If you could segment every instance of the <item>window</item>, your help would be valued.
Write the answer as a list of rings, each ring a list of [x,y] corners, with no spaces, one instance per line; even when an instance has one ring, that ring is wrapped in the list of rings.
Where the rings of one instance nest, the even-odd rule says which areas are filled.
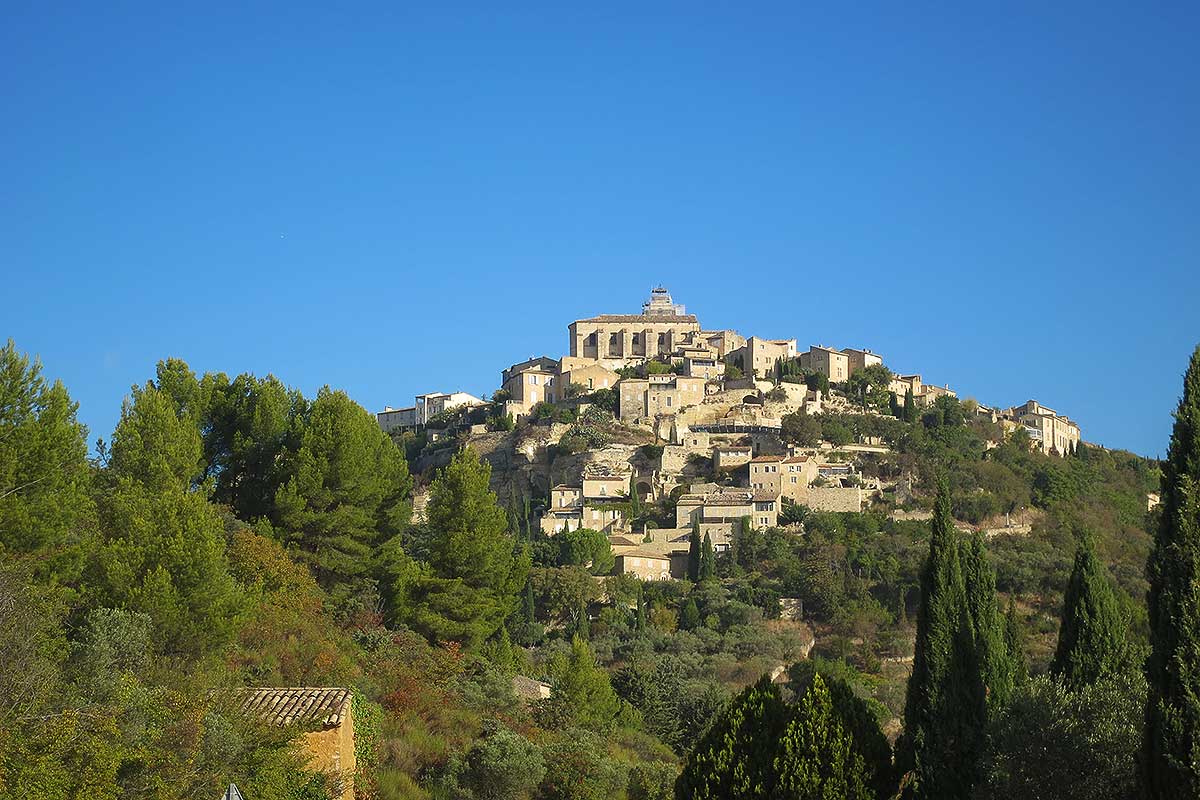
[[[539,384],[538,383],[538,376],[536,375],[531,375],[530,374],[529,379],[530,384],[535,385]]]
[[[607,490],[606,486],[602,485],[601,485],[599,494],[603,497],[607,495]]]
[[[666,398],[666,406],[671,408],[672,404],[672,397],[668,396]]]
[[[587,384],[589,389],[593,388],[593,380],[592,378],[588,378]]]

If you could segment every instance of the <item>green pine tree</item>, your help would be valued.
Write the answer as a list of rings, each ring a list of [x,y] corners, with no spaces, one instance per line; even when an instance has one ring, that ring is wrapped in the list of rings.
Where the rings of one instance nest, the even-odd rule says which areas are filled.
[[[903,418],[905,422],[914,423],[918,421],[920,417],[919,411],[916,405],[915,398],[911,387],[906,389],[903,413]]]
[[[330,592],[336,603],[344,604],[356,596],[369,602],[376,588],[370,571],[380,545],[403,529],[409,520],[412,481],[403,454],[381,429],[373,416],[343,393],[323,388],[311,406],[296,450],[286,457],[287,480],[275,495],[275,524],[292,550],[310,566],[322,587]]]
[[[523,548],[516,553],[508,533],[505,513],[489,488],[490,468],[468,449],[456,454],[432,485],[427,511],[428,567],[415,577],[406,577],[396,603],[396,618],[434,641],[457,641],[472,649],[495,634],[517,604],[519,590],[525,585],[529,569],[528,549]]]
[[[1085,531],[1076,552],[1073,570],[1066,589],[1062,619],[1055,655],[1050,667],[1051,674],[1060,677],[1068,688],[1075,690],[1094,683],[1102,677],[1125,669],[1128,662],[1124,622],[1105,569],[1096,558],[1090,534]]]
[[[1193,352],[1178,405],[1168,455],[1162,466],[1160,521],[1147,567],[1151,653],[1146,665],[1148,685],[1145,740],[1140,762],[1140,774],[1144,795],[1151,800],[1200,797],[1200,346]]]
[[[955,800],[969,797],[976,778],[979,738],[983,728],[985,699],[968,611],[956,533],[951,515],[949,488],[943,483],[939,488],[931,528],[930,553],[923,568],[913,667],[907,689],[903,735],[898,746],[897,765],[901,772],[911,773],[906,795],[919,800]]]
[[[586,639],[580,636],[573,636],[569,654],[556,656],[548,667],[553,683],[553,689],[550,701],[559,710],[558,717],[570,720],[574,725],[593,730],[610,730],[617,722],[622,710],[622,704],[612,687],[607,672],[598,665]]]
[[[90,492],[90,469],[87,457],[87,430],[76,418],[77,407],[60,381],[49,385],[41,374],[41,364],[17,352],[12,340],[0,349],[0,554],[0,558],[11,559],[17,554],[38,553],[39,569],[47,569],[63,579],[77,576],[89,545],[82,533],[92,527],[83,523],[93,518],[94,507]]]
[[[789,711],[777,688],[766,675],[737,695],[716,718],[694,747],[675,783],[675,800],[713,800],[763,798],[774,798],[778,777],[775,762],[779,743],[787,729]]]
[[[834,708],[830,692],[821,676],[817,673],[801,698],[778,745],[774,768],[778,780],[775,795],[800,800],[825,800],[832,797],[841,800],[868,800],[874,796],[868,785],[868,774],[863,758],[855,749],[852,737]]]

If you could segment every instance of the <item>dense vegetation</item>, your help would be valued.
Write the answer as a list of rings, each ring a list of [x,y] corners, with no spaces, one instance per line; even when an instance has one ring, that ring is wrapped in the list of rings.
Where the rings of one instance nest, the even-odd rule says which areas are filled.
[[[467,449],[431,478],[425,521],[414,525],[408,457],[426,442],[393,441],[345,393],[324,389],[310,399],[272,377],[196,375],[181,361],[162,361],[152,381],[132,389],[110,443],[98,442],[92,459],[70,395],[11,345],[0,350],[0,719],[0,797],[213,797],[234,780],[248,799],[329,797],[331,781],[306,769],[291,730],[269,729],[235,711],[237,686],[351,686],[356,692],[360,797],[394,798],[892,797],[1057,797],[1132,796],[1138,748],[1144,775],[1165,776],[1156,796],[1185,796],[1198,785],[1185,759],[1195,735],[1194,688],[1175,653],[1192,653],[1195,632],[1172,627],[1195,585],[1200,357],[1190,373],[1166,471],[1163,512],[1146,517],[1146,493],[1159,487],[1157,463],[1087,445],[1065,458],[1043,456],[949,397],[919,417],[891,403],[892,412],[789,417],[783,435],[794,442],[881,440],[892,452],[862,458],[864,475],[902,481],[883,503],[860,515],[786,509],[784,520],[801,526],[746,533],[721,556],[697,535],[687,580],[660,583],[608,576],[613,558],[605,536],[586,530],[549,540],[537,533],[528,504],[499,503],[489,488],[489,468]],[[595,446],[604,404],[591,417],[546,406],[536,416],[572,424],[567,450]],[[546,701],[519,700],[510,679],[520,673],[553,686]],[[886,412],[876,379],[855,387],[860,406]],[[629,513],[640,522],[670,517],[670,501],[646,507],[633,500]],[[513,426],[485,407],[468,421],[504,432]],[[1000,529],[986,539],[961,532],[964,522]],[[1031,525],[1014,533],[1001,527],[1010,512]],[[1152,644],[1149,699],[1140,666]],[[890,511],[933,512],[930,522]]]

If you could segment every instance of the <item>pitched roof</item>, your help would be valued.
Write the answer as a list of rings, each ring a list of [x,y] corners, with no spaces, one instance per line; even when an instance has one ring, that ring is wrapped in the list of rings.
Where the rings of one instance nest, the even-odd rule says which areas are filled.
[[[316,724],[324,728],[334,728],[341,725],[349,709],[352,692],[347,688],[305,687],[262,687],[242,689],[239,694],[243,695],[238,709],[247,716],[255,716],[270,724],[281,726],[297,724]]]
[[[601,314],[580,320],[576,322],[671,322],[698,323],[697,316],[690,314],[679,315],[659,314]]]
[[[779,455],[762,455],[753,458],[750,463],[776,462],[780,462],[784,460],[784,457]]]
[[[759,491],[754,493],[753,498],[756,501],[760,502],[771,501],[775,501],[779,499],[779,495],[766,491]]]
[[[664,561],[669,561],[669,555],[654,552],[643,549],[638,550],[626,551],[615,556],[615,558],[622,558],[631,557],[646,558]]]

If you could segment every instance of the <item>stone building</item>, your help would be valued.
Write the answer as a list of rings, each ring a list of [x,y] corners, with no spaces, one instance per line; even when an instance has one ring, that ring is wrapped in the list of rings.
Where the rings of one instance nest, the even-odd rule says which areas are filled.
[[[690,341],[701,332],[697,317],[685,313],[684,307],[673,303],[669,293],[662,287],[656,287],[640,314],[604,314],[572,322],[569,326],[569,351],[571,357],[598,361],[605,366],[613,369],[662,356],[670,356],[681,345]]]
[[[445,411],[465,405],[470,406],[484,405],[485,401],[466,392],[455,392],[449,393],[435,392],[416,396],[414,406],[406,408],[394,409],[389,406],[376,414],[377,421],[385,433],[397,429],[408,430],[424,427],[430,419]]]
[[[631,574],[643,580],[671,580],[671,556],[637,549],[615,556],[615,574]]]
[[[730,354],[728,360],[739,365],[746,375],[768,378],[774,375],[775,366],[780,360],[789,361],[797,357],[796,339],[777,339],[773,340],[752,336],[745,340],[744,346]]]
[[[394,409],[388,405],[382,412],[376,412],[377,421],[384,432],[389,433],[394,430],[411,430],[416,428],[416,411],[415,406],[401,409]]]
[[[893,375],[892,379],[889,383],[889,391],[896,396],[899,404],[903,406],[907,394],[910,390],[914,398],[914,405],[916,402],[916,398],[922,394],[922,383],[920,374],[914,374],[912,375]]]
[[[861,370],[874,365],[882,365],[883,361],[882,357],[868,349],[862,349],[846,348],[841,351],[847,356],[848,364],[848,375],[852,375]]]
[[[715,445],[712,449],[713,466],[715,470],[729,470],[750,463],[754,449],[748,445]]]
[[[846,381],[850,374],[849,358],[845,352],[819,345],[812,345],[807,352],[800,354],[799,358],[801,368],[826,375],[831,382],[838,383]]]
[[[1016,421],[1023,426],[1033,442],[1044,454],[1065,455],[1074,451],[1078,445],[1081,435],[1080,427],[1068,418],[1041,404],[1034,400],[1029,400],[1023,405],[1011,408],[1002,413],[1003,417]]]
[[[944,386],[939,386],[928,384],[924,384],[921,388],[920,392],[917,392],[915,397],[917,405],[924,407],[932,406],[939,397],[944,397],[957,398],[957,393],[946,385]]]
[[[559,369],[559,361],[546,356],[541,356],[513,365],[502,372],[502,389],[511,396],[505,405],[505,412],[517,419],[527,414],[538,402],[556,402],[556,379]]]
[[[705,379],[664,373],[664,375],[650,375],[645,378],[628,378],[619,382],[619,418],[630,421],[654,417],[660,414],[676,414],[680,409],[701,403],[705,396]]]
[[[584,469],[580,486],[559,485],[552,488],[550,494],[550,505],[543,514],[540,525],[542,531],[548,535],[581,528],[588,528],[611,534],[628,531],[629,523],[623,511],[629,499],[630,473],[608,468],[602,465],[591,464]]]
[[[591,363],[584,365],[570,365],[569,370],[565,364],[556,381],[562,393],[567,392],[567,387],[573,384],[578,387],[584,393],[589,393],[602,389],[610,389],[615,387],[620,378],[616,372],[605,367],[598,363]]]
[[[305,731],[300,734],[303,747],[310,757],[309,767],[334,778],[336,800],[354,800],[355,795],[353,781],[357,766],[354,745],[354,723],[351,691],[346,688],[300,687],[266,687],[238,690],[239,710],[242,714],[279,727],[295,727]]]

